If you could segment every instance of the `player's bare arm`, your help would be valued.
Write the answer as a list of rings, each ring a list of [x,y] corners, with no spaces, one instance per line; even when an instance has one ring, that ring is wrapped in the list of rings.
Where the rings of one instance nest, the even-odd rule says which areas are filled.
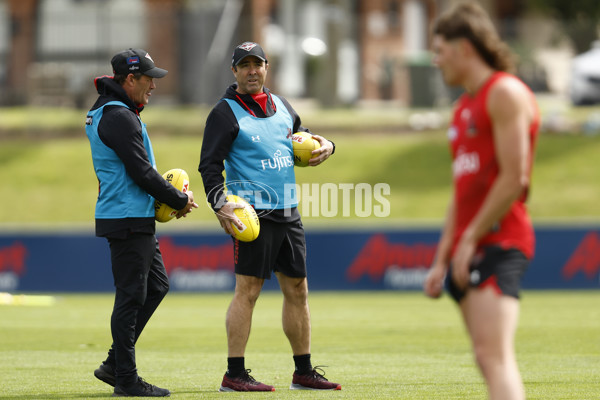
[[[455,213],[454,206],[454,200],[451,198],[447,211],[444,225],[440,239],[437,247],[435,256],[423,286],[425,294],[430,297],[435,298],[440,297],[442,293],[444,280],[449,266],[449,258],[451,253],[454,231],[454,217]]]

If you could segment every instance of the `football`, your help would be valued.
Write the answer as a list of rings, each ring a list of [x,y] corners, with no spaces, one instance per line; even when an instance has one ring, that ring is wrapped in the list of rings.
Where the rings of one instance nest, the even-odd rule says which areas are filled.
[[[260,230],[260,223],[257,215],[253,207],[244,199],[236,195],[228,195],[226,198],[227,202],[231,202],[244,205],[244,208],[238,208],[234,210],[235,215],[239,218],[243,225],[243,229],[239,230],[233,223],[231,223],[234,233],[233,237],[241,241],[250,242],[254,240],[258,237]]]
[[[321,148],[319,141],[313,138],[311,134],[306,132],[297,132],[292,135],[293,148],[294,158],[294,164],[300,167],[304,167],[308,166],[309,160],[313,158],[312,151]]]
[[[176,188],[184,193],[186,193],[189,189],[189,175],[182,169],[171,169],[162,175],[165,180],[170,183]],[[157,200],[155,202],[155,219],[160,222],[168,222],[176,216],[178,210],[176,210],[164,203],[162,203]]]

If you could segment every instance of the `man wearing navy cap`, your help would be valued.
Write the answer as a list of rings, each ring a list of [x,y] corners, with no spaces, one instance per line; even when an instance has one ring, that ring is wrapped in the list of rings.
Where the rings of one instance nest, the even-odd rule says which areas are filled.
[[[313,368],[310,355],[311,335],[306,264],[306,243],[295,194],[285,189],[295,187],[292,134],[299,131],[310,132],[301,125],[301,119],[284,97],[273,94],[264,86],[268,68],[267,58],[259,43],[245,42],[234,49],[231,68],[237,83],[232,84],[207,118],[199,166],[207,196],[223,229],[229,234],[233,233],[231,223],[243,230],[240,220],[232,212],[241,205],[225,201],[224,189],[225,184],[229,193],[245,198],[255,208],[260,221],[260,235],[252,242],[233,241],[236,284],[234,296],[226,316],[226,326],[228,345],[227,371],[222,380],[220,391],[275,391],[273,386],[256,381],[245,367],[245,349],[249,337],[253,310],[265,280],[275,274],[283,294],[283,329],[291,345],[295,368],[290,389],[339,390],[342,385],[327,381],[321,368]],[[318,135],[312,135],[322,146],[313,152],[309,165],[316,166],[328,159],[335,150],[333,143]],[[223,177],[223,169],[226,173],[226,182]]]
[[[94,79],[99,98],[88,113],[86,119],[86,133],[90,142],[94,167],[99,184],[99,192],[95,211],[96,235],[107,238],[110,247],[112,270],[116,292],[111,321],[112,344],[107,358],[94,373],[97,378],[114,387],[114,396],[166,397],[170,395],[169,390],[157,387],[146,382],[137,375],[135,355],[135,344],[146,324],[168,291],[169,284],[155,232],[155,199],[178,210],[177,218],[184,216],[197,206],[194,202],[192,192],[183,193],[176,189],[157,172],[152,146],[146,128],[139,116],[155,88],[154,78],[161,78],[168,74],[166,70],[156,67],[152,58],[144,49],[129,49],[116,54],[111,60],[114,76],[106,76]]]

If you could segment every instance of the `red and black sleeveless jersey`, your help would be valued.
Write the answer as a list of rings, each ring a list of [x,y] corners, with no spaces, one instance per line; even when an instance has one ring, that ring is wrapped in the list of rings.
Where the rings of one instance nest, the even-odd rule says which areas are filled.
[[[499,172],[499,166],[496,158],[492,124],[486,105],[489,91],[499,79],[519,79],[514,76],[503,72],[495,72],[474,96],[464,93],[457,102],[452,124],[448,132],[453,162],[452,167],[453,171],[455,210],[455,224],[453,252],[464,231],[479,210]],[[493,244],[506,248],[517,248],[529,258],[533,257],[535,241],[532,225],[525,204],[528,193],[527,188],[520,197],[515,201],[502,219],[496,223],[492,229],[480,239],[478,246]],[[536,139],[539,126],[539,111],[529,127],[530,145],[529,175],[530,175]],[[531,102],[536,102],[531,91]]]

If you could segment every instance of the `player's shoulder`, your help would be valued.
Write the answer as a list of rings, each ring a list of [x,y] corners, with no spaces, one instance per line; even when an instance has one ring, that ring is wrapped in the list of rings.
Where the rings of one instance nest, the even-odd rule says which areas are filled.
[[[100,122],[99,130],[103,131],[107,128],[109,129],[103,133],[109,135],[117,131],[141,131],[141,126],[136,114],[130,108],[120,105],[106,105],[104,109],[103,116]]]
[[[487,99],[487,110],[492,118],[496,118],[509,119],[522,113],[526,113],[531,115],[535,115],[536,103],[534,94],[525,83],[513,75],[505,74],[493,84],[489,91]]]
[[[127,118],[136,117],[135,112],[129,108],[126,104],[119,100],[108,99],[104,105],[104,109],[103,114],[105,116],[109,116],[113,118]]]
[[[533,94],[529,87],[516,76],[509,74],[504,74],[496,80],[490,88],[488,93],[487,100],[488,109],[491,108],[501,108],[513,106],[520,106],[531,101]]]
[[[501,101],[501,100],[518,99],[525,95],[529,96],[532,92],[526,84],[517,77],[511,74],[504,73],[493,84],[490,88],[488,96],[490,97],[494,97]]]
[[[288,111],[292,117],[297,116],[298,114],[291,104],[290,104],[286,98],[280,95],[271,92],[272,97],[275,98],[279,99]]]
[[[280,100],[286,107],[291,108],[291,105],[285,97],[281,95],[277,94],[271,92],[271,94],[274,99],[276,98]]]
[[[223,119],[230,120],[235,116],[230,106],[224,97],[217,102],[208,115],[208,119]]]
[[[239,127],[237,120],[233,111],[225,99],[221,99],[211,110],[207,117],[204,132],[205,138],[213,136],[221,136],[225,132],[230,132],[235,137],[237,134]]]

